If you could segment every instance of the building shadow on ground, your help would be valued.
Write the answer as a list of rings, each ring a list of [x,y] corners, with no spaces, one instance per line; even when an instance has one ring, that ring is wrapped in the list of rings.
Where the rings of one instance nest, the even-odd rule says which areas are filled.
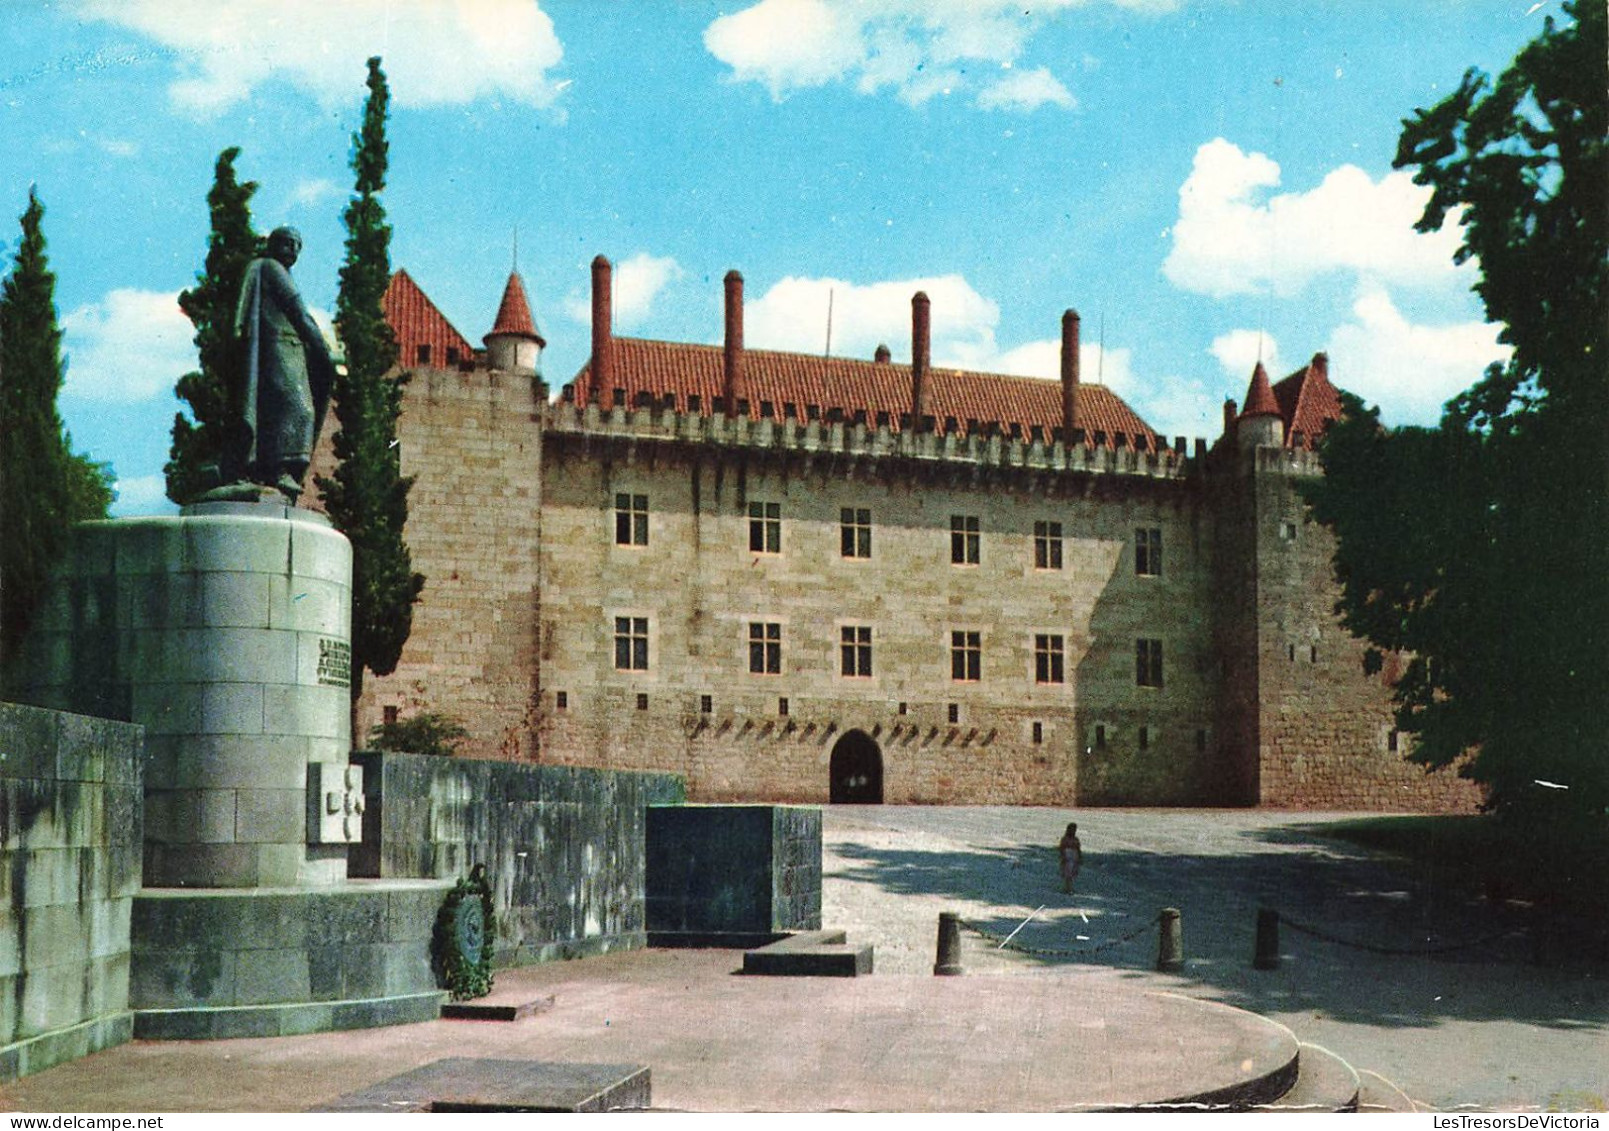
[[[1245,852],[1160,853],[1129,847],[1086,851],[1085,866],[1071,895],[1062,894],[1054,847],[1037,845],[971,846],[932,850],[836,843],[826,874],[836,882],[872,884],[889,894],[951,898],[966,924],[970,946],[994,946],[1003,938],[1031,964],[1062,971],[1104,966],[1156,984],[1157,919],[1165,906],[1180,910],[1186,961],[1180,977],[1218,1000],[1262,1013],[1302,1013],[1371,1025],[1421,1027],[1447,1020],[1509,1019],[1552,1028],[1609,1028],[1609,969],[1596,942],[1573,950],[1567,924],[1545,921],[1534,908],[1487,900],[1478,893],[1443,890],[1425,871],[1292,825],[1247,831]],[[1267,906],[1282,917],[1277,969],[1254,970],[1257,912]]]

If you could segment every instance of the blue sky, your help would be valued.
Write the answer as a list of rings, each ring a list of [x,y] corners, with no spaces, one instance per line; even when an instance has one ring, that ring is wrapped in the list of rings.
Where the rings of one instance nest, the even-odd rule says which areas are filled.
[[[600,251],[616,262],[616,332],[715,343],[721,335],[721,275],[734,266],[746,275],[746,343],[759,348],[823,350],[831,296],[833,353],[868,357],[879,341],[908,358],[910,294],[931,294],[935,363],[1053,377],[1062,309],[1083,314],[1085,364],[1167,434],[1215,435],[1224,396],[1241,397],[1260,351],[1276,378],[1325,349],[1334,381],[1380,405],[1390,423],[1424,423],[1503,352],[1470,289],[1475,269],[1451,264],[1457,233],[1414,234],[1424,192],[1390,167],[1401,118],[1445,95],[1471,64],[1497,73],[1558,5],[1524,0],[922,0],[770,0],[712,3],[633,0],[9,0],[0,11],[0,242],[9,268],[30,183],[40,192],[69,360],[61,408],[77,448],[114,464],[123,515],[160,511],[175,379],[195,363],[189,328],[174,300],[201,267],[208,228],[205,200],[218,151],[238,144],[260,231],[289,222],[307,243],[295,273],[311,306],[333,308],[366,57],[383,55],[393,94],[389,209],[394,255],[472,341],[487,331],[515,252],[545,338],[544,372],[554,389],[574,375],[588,353],[587,264]]]

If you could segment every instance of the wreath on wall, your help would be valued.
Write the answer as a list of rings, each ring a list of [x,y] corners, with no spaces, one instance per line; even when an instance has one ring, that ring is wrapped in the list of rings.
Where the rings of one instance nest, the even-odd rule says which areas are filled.
[[[492,961],[495,920],[491,891],[484,864],[476,864],[467,878],[460,878],[446,898],[437,916],[432,943],[432,959],[441,983],[455,1002],[487,996],[493,986]]]

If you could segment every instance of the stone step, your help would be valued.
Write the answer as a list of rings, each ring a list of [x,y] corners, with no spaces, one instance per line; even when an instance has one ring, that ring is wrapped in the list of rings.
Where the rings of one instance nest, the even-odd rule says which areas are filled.
[[[350,1113],[371,1112],[598,1112],[645,1109],[651,1107],[651,1076],[649,1067],[637,1065],[572,1063],[455,1057],[441,1059],[342,1096],[314,1111]]]
[[[555,1000],[554,994],[532,996],[528,992],[495,990],[490,994],[479,999],[443,1003],[440,1016],[445,1020],[466,1020],[512,1022],[552,1010]]]
[[[1359,1107],[1360,1085],[1359,1075],[1345,1060],[1321,1046],[1303,1042],[1298,1045],[1298,1071],[1296,1081],[1288,1092],[1277,1100],[1259,1106],[1256,1110],[1264,1112],[1297,1113],[1319,1113],[1356,1112]]]
[[[828,976],[851,977],[873,973],[873,947],[869,944],[850,945],[846,943],[846,933],[841,930],[820,930],[792,934],[762,947],[744,952],[743,970],[745,974],[776,976]]]
[[[1414,1101],[1392,1083],[1376,1073],[1368,1070],[1358,1070],[1360,1085],[1358,1110],[1362,1112],[1385,1112],[1410,1113],[1422,1110]]]

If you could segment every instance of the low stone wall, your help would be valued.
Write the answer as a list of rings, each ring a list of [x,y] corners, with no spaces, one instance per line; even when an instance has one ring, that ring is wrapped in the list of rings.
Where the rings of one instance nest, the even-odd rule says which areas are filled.
[[[352,761],[364,767],[365,808],[363,845],[353,848],[350,867],[353,877],[450,879],[467,874],[475,864],[485,864],[492,884],[497,920],[494,963],[504,967],[645,946],[645,809],[650,805],[675,805],[685,798],[683,779],[669,774],[617,772],[557,766],[357,751]]]
[[[749,937],[821,928],[821,812],[819,808],[754,805],[698,805],[649,809],[647,827],[648,865],[648,927],[658,943],[750,945]]]
[[[142,732],[139,726],[0,702],[0,904],[7,912],[0,919],[0,1083],[128,1040],[133,1032],[129,1001],[131,905],[141,886],[142,816],[141,806]]]

